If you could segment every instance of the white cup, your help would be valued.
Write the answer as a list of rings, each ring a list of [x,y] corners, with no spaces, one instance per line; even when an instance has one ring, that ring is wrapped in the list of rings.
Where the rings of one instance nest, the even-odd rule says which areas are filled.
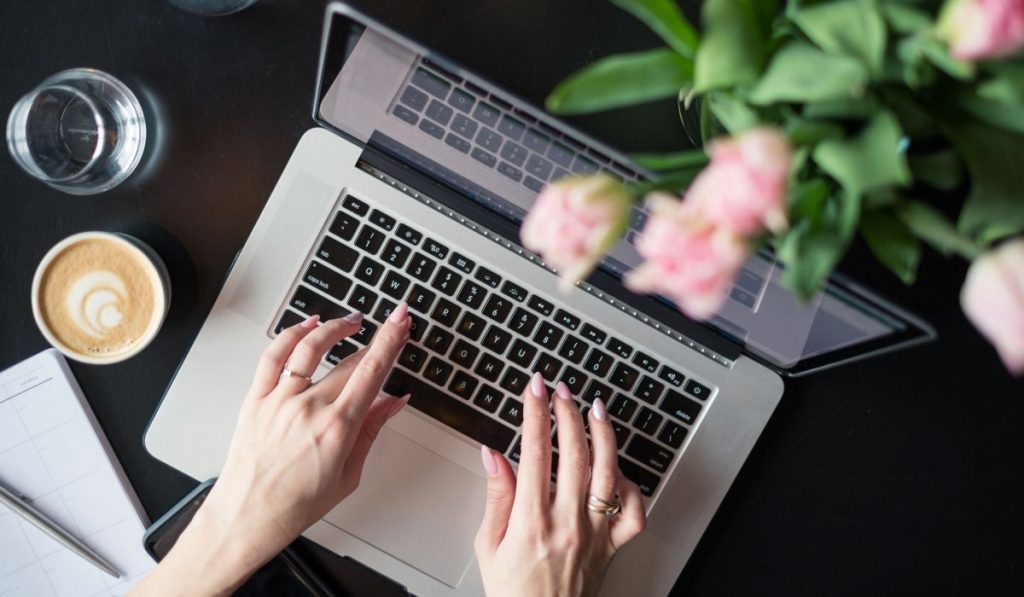
[[[80,362],[91,364],[111,364],[123,361],[137,354],[149,345],[161,328],[169,308],[171,294],[170,279],[165,264],[156,252],[142,241],[125,234],[94,231],[88,231],[72,235],[54,245],[43,257],[36,269],[31,288],[31,299],[33,315],[38,328],[49,343],[67,357]],[[42,314],[40,287],[44,275],[55,258],[74,243],[92,239],[112,241],[136,256],[148,274],[152,285],[154,301],[153,315],[142,337],[125,350],[114,353],[96,354],[85,353],[73,349],[64,344],[50,328]]]

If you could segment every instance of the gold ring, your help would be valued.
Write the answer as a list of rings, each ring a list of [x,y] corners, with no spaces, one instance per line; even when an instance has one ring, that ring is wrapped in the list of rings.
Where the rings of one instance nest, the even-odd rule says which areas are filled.
[[[621,509],[621,503],[617,501],[615,502],[609,502],[598,497],[592,494],[588,496],[587,506],[588,510],[600,514],[610,517],[614,516],[620,513]]]
[[[285,366],[280,376],[282,379],[288,377],[294,377],[305,380],[311,384],[313,383],[312,376],[308,376],[299,374],[293,371],[287,366]]]

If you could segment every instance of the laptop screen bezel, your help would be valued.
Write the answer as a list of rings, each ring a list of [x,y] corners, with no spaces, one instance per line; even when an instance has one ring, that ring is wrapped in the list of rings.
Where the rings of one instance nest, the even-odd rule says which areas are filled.
[[[742,354],[785,376],[799,376],[934,340],[937,334],[928,324],[840,274],[834,274],[829,281],[830,287],[860,300],[892,319],[898,320],[904,326],[902,330],[874,339],[802,359],[789,367],[783,367],[752,351],[740,341],[708,323],[690,320],[653,298],[632,294],[622,286],[620,278],[598,269],[586,282],[660,321],[665,322],[682,334],[731,360]],[[418,53],[443,68],[456,72],[466,72],[457,63],[345,3],[332,1],[326,9],[311,117],[319,125],[362,147],[365,154],[382,154],[378,150],[329,122],[320,115],[320,108],[331,84],[326,74],[340,72],[346,53],[336,44],[347,40],[347,35],[332,35],[339,16],[366,28],[371,28]],[[483,222],[517,244],[516,223],[481,206],[476,210]],[[614,149],[560,121],[561,126],[577,137],[639,170],[629,159]],[[517,102],[517,106],[527,111],[536,111],[531,103],[474,73],[474,79]],[[458,190],[441,181],[434,181],[435,194],[445,195],[457,204],[448,207],[465,209],[472,200],[453,198],[451,194],[459,195]],[[373,160],[379,164],[395,164],[389,157]]]

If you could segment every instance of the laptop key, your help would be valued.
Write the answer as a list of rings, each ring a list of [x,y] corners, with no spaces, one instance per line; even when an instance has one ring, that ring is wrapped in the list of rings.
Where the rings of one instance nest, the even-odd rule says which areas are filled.
[[[484,288],[471,281],[467,281],[463,286],[457,297],[458,301],[474,309],[478,308],[482,303],[486,294]]]
[[[428,282],[432,273],[436,266],[436,262],[423,254],[417,253],[410,262],[406,270],[411,276],[423,282]]]
[[[348,300],[348,305],[360,312],[366,314],[371,312],[378,297],[377,294],[361,285],[357,285]]]
[[[645,465],[658,472],[666,472],[673,458],[674,454],[670,451],[664,448],[640,435],[635,435],[626,448],[625,453]]]
[[[385,299],[382,299],[373,314],[373,319],[381,322],[386,321],[396,306],[396,304]]]
[[[633,423],[634,427],[645,433],[652,435],[656,432],[663,419],[661,415],[647,407],[642,407],[639,413]]]
[[[419,116],[412,110],[402,105],[396,104],[392,110],[393,114],[400,119],[414,126],[419,120]]]
[[[510,140],[506,141],[501,150],[501,157],[516,166],[523,166],[528,152],[525,148]]]
[[[471,369],[476,357],[480,354],[480,349],[463,340],[459,340],[455,343],[450,356],[452,361],[461,366],[467,369]]]
[[[571,330],[576,330],[579,326],[581,322],[579,318],[561,309],[556,312],[554,319],[559,324]]]
[[[616,420],[612,420],[611,423],[616,439],[616,446],[621,449],[625,444],[631,434],[630,428]]]
[[[481,384],[473,403],[490,413],[496,412],[501,403],[504,394],[498,390],[486,384]]]
[[[509,398],[502,407],[499,417],[517,427],[522,426],[523,414],[523,404],[518,400],[513,398]]]
[[[504,354],[512,338],[512,334],[496,326],[492,325],[487,330],[482,343],[485,347],[499,354]]]
[[[642,352],[637,352],[633,358],[633,363],[642,369],[652,373],[656,372],[659,364],[656,360]]]
[[[572,171],[576,173],[587,174],[596,172],[599,168],[598,164],[589,159],[582,156],[578,155],[573,163],[571,167]],[[428,113],[429,115],[429,108]]]
[[[446,246],[430,238],[428,238],[423,247],[426,252],[437,259],[444,260],[447,256],[450,250]]]
[[[357,268],[355,274],[356,278],[369,284],[375,286],[383,274],[384,270],[384,266],[367,257],[364,257]]]
[[[681,386],[684,380],[684,376],[682,374],[667,366],[662,366],[658,374],[659,378],[677,387]]]
[[[364,345],[369,345],[378,328],[378,326],[367,319],[363,319],[360,329],[356,333],[351,336],[351,339]]]
[[[511,301],[498,295],[491,295],[488,300],[486,305],[483,310],[484,315],[489,318],[498,323],[503,323],[508,316],[513,306]]]
[[[463,278],[454,271],[441,265],[431,284],[433,288],[442,292],[446,295],[450,296],[454,295]]]
[[[327,361],[334,365],[336,365],[349,356],[357,352],[359,348],[351,342],[344,340],[342,340],[333,347],[325,357]]]
[[[639,373],[637,370],[623,363],[618,363],[614,369],[610,378],[612,384],[626,391],[630,391],[636,383]]]
[[[441,139],[444,135],[444,128],[429,120],[424,119],[419,122],[418,128],[438,139]]]
[[[612,389],[608,386],[596,380],[592,380],[581,396],[584,401],[591,403],[598,398],[602,399],[606,404],[612,399]]]
[[[387,231],[391,231],[394,227],[397,221],[392,217],[376,209],[370,213],[369,221],[375,225]]]
[[[425,115],[429,118],[437,122],[443,126],[447,126],[452,117],[454,111],[449,107],[436,100],[432,100],[425,112]]]
[[[669,390],[660,406],[661,410],[675,417],[686,424],[691,425],[695,422],[701,408],[700,404],[693,400],[686,397],[674,390]]]
[[[525,300],[528,294],[526,290],[520,286],[510,281],[507,281],[502,285],[501,293],[517,301],[522,302]]]
[[[510,138],[517,141],[521,138],[525,130],[525,125],[520,121],[510,116],[506,115],[502,117],[497,130]]]
[[[442,298],[438,302],[431,314],[432,319],[448,327],[454,327],[458,317],[461,313],[461,308],[457,306],[452,302]]]
[[[531,155],[525,167],[527,172],[542,180],[546,180],[550,174],[553,167],[552,163],[535,154]]]
[[[583,390],[586,380],[586,376],[578,370],[570,366],[567,366],[561,377],[560,381],[564,382],[574,396],[580,396]]]
[[[510,367],[506,372],[499,385],[508,392],[514,395],[521,395],[524,391],[529,381],[529,376],[525,373]]]
[[[477,270],[473,277],[493,288],[497,288],[501,281],[501,279],[499,275],[482,266],[477,269]]]
[[[458,333],[474,341],[478,340],[486,325],[484,320],[472,313],[466,312],[463,316],[456,329]]]
[[[604,332],[588,323],[585,323],[580,331],[581,335],[586,339],[599,345],[603,344],[607,336]]]
[[[555,141],[547,153],[547,157],[556,163],[561,165],[567,168],[571,166],[575,153],[569,148]]]
[[[354,244],[363,251],[371,255],[375,255],[380,248],[384,240],[384,233],[375,227],[364,225],[360,231]]]
[[[463,153],[468,153],[471,148],[471,143],[453,133],[449,133],[445,139],[445,143],[450,146]]]
[[[398,269],[403,267],[411,254],[411,249],[406,245],[394,239],[389,239],[384,249],[380,256],[384,262]]]
[[[425,378],[443,387],[447,382],[455,368],[449,364],[436,357],[431,357],[423,373]]]
[[[530,308],[545,316],[550,316],[554,309],[554,305],[547,301],[537,296],[531,296],[527,303]]]
[[[423,366],[427,359],[427,354],[423,349],[411,344],[406,344],[399,356],[398,363],[410,370],[418,373]]]
[[[588,372],[598,377],[604,377],[607,373],[612,363],[611,356],[595,348],[591,350],[584,367]]]
[[[497,162],[497,158],[491,154],[478,147],[472,150],[471,155],[474,159],[488,167],[493,168]]]
[[[456,88],[452,90],[447,103],[463,113],[469,113],[470,110],[475,102],[475,98],[470,94],[460,89]]]
[[[666,422],[664,427],[658,436],[659,440],[673,448],[679,448],[684,440],[687,433],[687,428],[677,424],[670,420]]]
[[[426,330],[428,324],[425,319],[413,313],[410,313],[410,338],[413,342],[417,342],[421,340]]]
[[[531,334],[538,321],[537,316],[521,308],[517,308],[509,322],[509,326],[514,332],[527,337]]]
[[[537,348],[520,339],[515,341],[508,355],[510,361],[515,364],[525,368],[529,367],[537,353]]]
[[[497,167],[498,172],[511,179],[518,182],[522,178],[523,174],[522,171],[516,168],[504,161],[499,163],[498,168]]]
[[[478,124],[472,120],[463,115],[459,114],[453,120],[451,128],[456,133],[467,140],[472,140],[478,128]]]
[[[341,205],[346,209],[360,216],[365,216],[369,211],[369,206],[362,201],[350,195],[346,195]]]
[[[385,277],[381,289],[384,293],[396,299],[401,299],[405,296],[410,284],[410,280],[392,270]]]
[[[426,415],[450,427],[475,441],[502,452],[508,450],[517,433],[511,428],[468,405],[452,397],[446,392],[421,381],[400,370],[394,370],[384,390],[395,395],[412,394],[409,404]]]
[[[661,396],[664,389],[664,385],[648,376],[643,376],[634,393],[635,396],[651,404],[655,404]]]
[[[617,338],[611,337],[607,342],[607,348],[620,357],[627,360],[633,352],[632,348]]]
[[[290,310],[285,310],[280,320],[274,329],[274,334],[280,334],[285,329],[291,327],[304,321],[304,317]]]
[[[608,412],[613,416],[625,422],[630,422],[637,409],[638,403],[634,400],[622,394],[617,394],[614,400],[608,408]]]
[[[410,308],[424,314],[427,314],[437,294],[416,283],[407,300]]]
[[[444,356],[454,340],[454,336],[450,333],[442,329],[435,325],[431,327],[423,343],[428,348]]]
[[[415,246],[419,243],[422,238],[422,234],[404,224],[400,224],[396,233],[399,238]]]
[[[476,388],[479,383],[477,379],[462,371],[456,371],[448,388],[454,395],[463,398],[467,400],[471,399]]]
[[[447,95],[451,86],[449,83],[437,75],[423,68],[417,67],[410,82],[439,98],[444,99]]]
[[[545,152],[550,142],[550,138],[546,135],[530,127],[525,133],[523,139],[523,144],[530,149],[541,154]]]
[[[333,266],[345,272],[351,271],[355,265],[358,258],[358,253],[349,247],[346,246],[329,237],[325,237],[317,249],[316,256]]]
[[[323,265],[317,261],[312,261],[305,272],[303,279],[306,283],[331,296],[340,302],[344,299],[352,284],[348,278]]]
[[[493,106],[485,102],[481,101],[473,112],[473,117],[485,124],[489,126],[494,126],[497,122],[501,112]]]
[[[562,365],[561,361],[546,353],[541,353],[534,365],[533,370],[540,373],[545,380],[553,383],[556,379]]]
[[[651,497],[656,490],[660,482],[660,477],[625,458],[619,457],[619,467],[624,476],[634,482],[639,488],[644,496]]]
[[[570,334],[563,343],[559,350],[558,354],[564,358],[575,364],[579,364],[582,360],[587,349],[588,348],[584,341]]]
[[[561,329],[548,322],[543,322],[534,338],[537,343],[544,348],[554,351],[557,347],[559,341],[562,337],[564,333]]]
[[[488,353],[484,353],[473,372],[490,381],[495,382],[497,381],[504,366],[503,361]]]
[[[403,104],[412,108],[417,112],[422,111],[427,104],[429,99],[426,93],[412,86],[407,86],[401,95],[399,101]],[[394,112],[398,114],[397,109],[402,106],[396,106]]]
[[[543,190],[545,183],[536,179],[531,176],[527,175],[523,180],[523,184],[535,192],[539,193]]]
[[[335,216],[330,227],[330,232],[346,241],[350,241],[353,237],[358,226],[358,220],[350,214],[340,210]]]
[[[686,383],[684,387],[684,391],[700,400],[705,400],[710,393],[709,388],[690,378]]]
[[[449,260],[449,264],[467,274],[470,274],[475,266],[475,262],[457,252],[453,252]]]
[[[492,153],[497,153],[501,146],[504,139],[498,134],[492,130],[487,128],[481,128],[477,134],[475,140],[478,145]]]

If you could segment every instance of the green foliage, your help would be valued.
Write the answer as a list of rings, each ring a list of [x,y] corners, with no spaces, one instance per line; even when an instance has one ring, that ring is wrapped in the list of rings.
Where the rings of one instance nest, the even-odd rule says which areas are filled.
[[[914,179],[941,191],[951,191],[964,182],[964,170],[963,163],[958,154],[952,148],[943,151],[922,155],[909,155],[908,162]]]
[[[916,278],[917,269],[922,253],[922,246],[920,241],[906,225],[897,216],[893,211],[887,208],[864,210],[861,216],[860,231],[867,244],[876,257],[906,284],[913,284]]]
[[[702,167],[709,161],[707,156],[702,150],[694,150],[667,154],[634,154],[630,157],[639,165],[653,171],[662,171],[675,170],[686,168]]]
[[[791,17],[801,29],[819,48],[832,55],[843,55],[858,60],[873,76],[881,75],[886,44],[886,27],[877,0],[836,0],[798,8],[791,12]]]
[[[699,40],[697,33],[681,12],[675,0],[611,0],[613,4],[629,12],[646,24],[649,28],[663,39],[667,45],[684,57],[691,60],[695,58]]]
[[[961,212],[957,227],[959,231],[972,237],[982,244],[987,245],[1002,238],[1024,231],[1024,189],[1021,182],[1024,165],[1024,136],[1012,132],[978,124],[963,123],[949,129],[948,134],[957,150],[964,159],[970,181],[970,192]]]
[[[710,92],[704,96],[704,101],[713,115],[730,134],[737,134],[760,123],[760,119],[756,111],[735,95],[724,91]]]
[[[701,92],[752,83],[759,76],[765,57],[768,39],[768,25],[758,20],[757,6],[749,0],[706,0],[702,6],[703,39],[696,55],[694,87],[696,91]]]
[[[981,248],[975,243],[958,232],[949,220],[937,210],[929,205],[918,201],[911,201],[898,206],[895,213],[906,226],[917,236],[926,242],[936,250],[945,255],[958,254],[971,260],[981,254]]]
[[[821,168],[839,182],[849,195],[859,198],[867,191],[890,186],[906,186],[911,179],[905,156],[900,149],[902,134],[898,121],[890,112],[881,112],[856,136],[844,139],[829,139],[822,142],[814,150],[813,159]]]
[[[677,95],[680,89],[692,84],[693,64],[671,49],[659,49],[650,51],[612,56],[599,61],[577,72],[559,84],[546,99],[546,106],[549,111],[562,114],[577,114],[598,111]]]
[[[843,55],[829,54],[804,42],[790,42],[776,53],[763,76],[754,87],[748,98],[753,104],[764,105],[781,102],[810,102],[863,96],[868,76],[867,71],[858,61]]]

